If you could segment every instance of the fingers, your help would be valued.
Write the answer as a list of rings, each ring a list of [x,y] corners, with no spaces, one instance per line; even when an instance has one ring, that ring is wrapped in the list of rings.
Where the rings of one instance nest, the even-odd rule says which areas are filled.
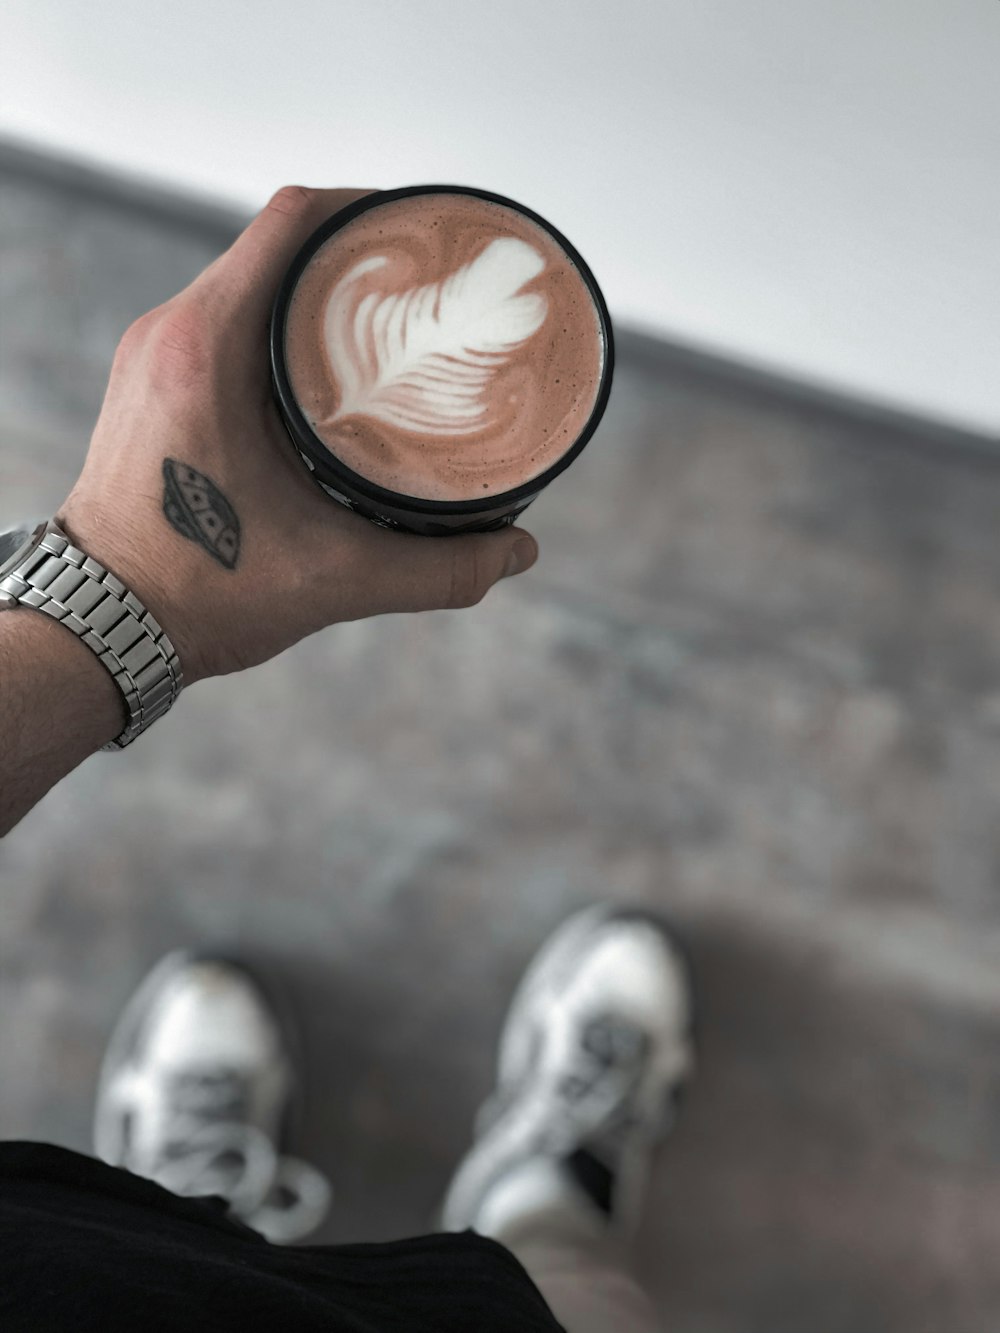
[[[315,189],[299,186],[286,186],[276,192],[265,206],[224,254],[204,271],[189,290],[210,299],[216,309],[231,314],[237,306],[241,316],[258,324],[266,323],[281,279],[301,245],[320,224],[351,202],[374,191],[358,189]]]
[[[369,562],[369,595],[380,611],[407,611],[467,607],[480,602],[492,586],[503,578],[527,570],[538,560],[538,546],[531,534],[516,528],[508,528],[496,533],[469,534],[461,537],[431,538],[384,533],[383,551]]]

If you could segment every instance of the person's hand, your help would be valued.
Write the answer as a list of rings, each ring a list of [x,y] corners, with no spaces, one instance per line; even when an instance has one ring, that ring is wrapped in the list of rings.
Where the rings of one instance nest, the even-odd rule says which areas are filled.
[[[520,529],[433,539],[382,529],[327,497],[311,479],[290,443],[272,398],[268,338],[269,316],[278,285],[298,248],[323,220],[368,191],[280,189],[238,239],[185,290],[134,322],[117,349],[103,405],[80,476],[55,517],[71,540],[132,588],[174,642],[186,683],[258,665],[327,625],[385,613],[472,606],[508,571],[516,547],[519,573],[537,558],[535,539]],[[175,505],[177,486],[196,508],[210,507],[202,525],[183,536],[184,514]],[[194,473],[212,483],[207,495]]]

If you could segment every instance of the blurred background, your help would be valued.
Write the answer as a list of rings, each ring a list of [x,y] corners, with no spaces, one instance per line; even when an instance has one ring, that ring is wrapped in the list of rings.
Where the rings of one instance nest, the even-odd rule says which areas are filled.
[[[9,58],[0,90],[0,127],[12,136],[253,210],[282,182],[383,188],[432,181],[478,184],[525,200],[569,234],[599,274],[614,312],[629,326],[994,435],[1000,432],[1000,334],[992,314],[1000,305],[995,219],[1000,215],[1000,100],[995,69],[1000,18],[995,0],[809,0],[796,6],[783,0],[624,0],[612,9],[593,0],[510,0],[490,5],[428,0],[351,4],[293,0],[275,8],[253,0],[179,0],[164,8],[113,0],[6,0],[0,30]]]
[[[163,952],[181,943],[234,946],[291,986],[307,1032],[309,1101],[297,1150],[329,1172],[338,1196],[322,1240],[368,1240],[426,1231],[492,1076],[495,1041],[517,976],[550,929],[577,906],[607,898],[662,907],[688,936],[702,989],[702,1075],[657,1169],[636,1260],[672,1330],[979,1333],[1000,1323],[1000,925],[996,903],[1000,856],[1000,246],[1000,7],[995,0],[680,0],[328,3],[5,0],[0,28],[0,527],[53,514],[79,473],[117,340],[132,319],[189,283],[282,183],[383,187],[435,181],[478,185],[522,200],[567,233],[598,275],[617,325],[620,363],[605,423],[581,457],[521,520],[542,546],[539,566],[472,609],[336,627],[237,680],[204,682],[135,748],[87,761],[0,844],[0,1133],[89,1149],[91,1098],[103,1045],[125,998]]]

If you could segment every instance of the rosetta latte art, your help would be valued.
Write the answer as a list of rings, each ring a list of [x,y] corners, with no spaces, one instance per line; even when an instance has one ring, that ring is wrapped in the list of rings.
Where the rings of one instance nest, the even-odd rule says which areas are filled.
[[[386,255],[372,255],[355,264],[334,287],[325,308],[324,333],[327,355],[339,383],[340,397],[336,412],[322,421],[325,426],[359,414],[405,431],[454,436],[476,433],[492,423],[486,393],[493,378],[517,350],[539,331],[549,306],[545,294],[521,290],[545,269],[545,260],[530,244],[511,236],[492,240],[476,257],[441,281],[399,292],[379,291],[375,275],[390,262]]]

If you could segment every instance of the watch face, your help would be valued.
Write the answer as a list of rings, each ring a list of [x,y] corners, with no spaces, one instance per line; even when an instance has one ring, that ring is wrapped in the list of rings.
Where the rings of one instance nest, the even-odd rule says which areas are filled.
[[[0,580],[16,566],[34,543],[43,524],[30,526],[23,524],[7,532],[0,532]]]

